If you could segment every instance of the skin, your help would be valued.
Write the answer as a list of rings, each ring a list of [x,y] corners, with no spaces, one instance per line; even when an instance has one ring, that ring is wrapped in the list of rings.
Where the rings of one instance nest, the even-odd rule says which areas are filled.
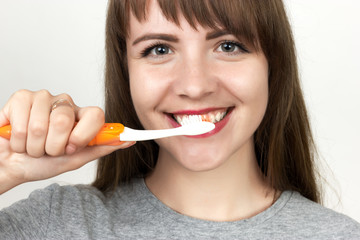
[[[91,141],[100,129],[104,123],[104,113],[99,107],[87,107],[81,108],[75,105],[70,96],[63,94],[55,96],[44,90],[34,92],[26,90],[21,90],[13,94],[0,112],[0,127],[11,123],[12,129],[12,133],[10,141],[0,137],[0,194],[5,192],[20,184],[31,181],[47,179],[68,171],[74,170],[82,166],[91,161],[108,154],[118,149],[128,147],[134,144],[134,142],[128,142],[118,146],[105,146],[87,147],[87,143]],[[60,99],[67,99],[74,107],[65,104],[51,111],[51,104]],[[75,120],[79,123],[74,127]]]
[[[254,149],[253,135],[264,115],[268,99],[268,64],[262,52],[240,50],[238,46],[234,48],[224,48],[224,41],[243,42],[230,34],[221,34],[214,37],[213,29],[198,26],[195,31],[184,19],[180,19],[180,28],[164,18],[157,5],[152,2],[149,9],[148,21],[140,23],[132,16],[130,20],[130,34],[127,44],[128,63],[132,98],[139,118],[146,129],[160,129],[173,127],[168,114],[180,111],[204,113],[204,109],[233,109],[225,125],[220,131],[205,138],[176,137],[158,140],[160,148],[158,163],[152,174],[145,180],[150,190],[165,204],[179,213],[197,218],[215,221],[231,221],[250,217],[266,209],[272,204],[275,194],[274,190],[267,186],[257,165]],[[0,194],[22,183],[49,178],[78,168],[91,161],[119,149],[131,146],[135,142],[128,142],[118,146],[106,146],[86,147],[87,143],[94,137],[104,123],[104,112],[96,107],[87,107],[81,108],[75,105],[70,96],[63,94],[55,96],[44,90],[34,92],[22,90],[15,93],[0,112],[0,126],[12,124],[12,135],[10,141],[0,138]],[[152,50],[145,58],[141,53],[144,49],[159,41],[170,50],[158,57]],[[51,111],[51,104],[60,99],[67,99],[74,107],[63,105]],[[145,34],[170,34],[171,38],[166,40],[152,37],[142,38]],[[74,121],[79,122],[74,128]]]
[[[191,27],[184,18],[180,18],[180,27],[166,20],[157,4],[153,2],[149,5],[148,19],[141,23],[132,15],[130,21],[130,34],[127,40],[127,54],[132,98],[139,118],[146,129],[162,129],[172,127],[168,114],[180,111],[201,111],[205,109],[219,109],[233,108],[225,127],[215,134],[205,138],[175,137],[156,141],[160,147],[158,163],[154,171],[146,180],[149,189],[164,203],[173,209],[183,214],[198,218],[217,221],[227,221],[247,218],[261,212],[272,204],[275,191],[267,186],[256,163],[253,136],[264,115],[268,99],[268,65],[264,54],[248,47],[249,52],[235,48],[228,52],[224,52],[224,41],[242,42],[230,33],[208,39],[215,30],[197,25],[197,31]],[[157,52],[153,49],[147,57],[141,54],[144,50],[159,43],[165,52]]]

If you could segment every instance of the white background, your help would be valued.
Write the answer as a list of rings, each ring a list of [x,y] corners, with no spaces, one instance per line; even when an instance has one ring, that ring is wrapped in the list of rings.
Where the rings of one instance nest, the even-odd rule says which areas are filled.
[[[306,100],[319,152],[319,159],[322,173],[327,180],[325,186],[327,194],[326,206],[348,215],[360,222],[360,158],[357,151],[360,146],[360,74],[360,2],[356,0],[301,0],[285,0],[297,45],[300,70]],[[28,89],[33,90],[48,89],[52,94],[69,93],[79,106],[97,105],[103,107],[104,30],[107,1],[103,0],[31,0],[0,0],[0,107],[2,107],[13,92],[19,89]],[[0,208],[6,207],[15,201],[27,197],[29,193],[35,189],[44,187],[55,182],[62,184],[89,183],[94,179],[95,163],[91,163],[78,170],[44,181],[23,184],[0,196]]]

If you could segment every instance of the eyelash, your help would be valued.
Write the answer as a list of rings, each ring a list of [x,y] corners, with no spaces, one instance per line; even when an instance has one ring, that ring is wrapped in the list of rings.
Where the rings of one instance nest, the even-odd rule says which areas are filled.
[[[168,45],[161,42],[156,42],[147,47],[142,51],[141,52],[141,57],[145,57],[149,55],[154,48],[157,47],[163,46],[169,48],[170,50],[170,47]]]
[[[226,43],[228,44],[232,44],[239,48],[240,52],[245,53],[250,53],[250,52],[243,43],[237,42],[238,41],[228,40],[224,40],[219,43],[217,48],[215,49],[217,49],[222,46],[221,45]],[[224,52],[231,55],[234,54],[236,55],[238,53],[230,52]]]
[[[156,42],[147,47],[142,51],[141,52],[141,57],[147,57],[151,52],[154,48],[159,47],[165,47],[171,49],[167,44],[160,42]],[[223,44],[227,43],[228,44],[233,44],[240,49],[241,52],[246,53],[250,53],[250,52],[245,46],[245,45],[239,42],[230,40],[224,40],[219,43],[217,49]],[[228,52],[226,53],[231,55],[235,54],[235,55],[237,54],[232,52]]]

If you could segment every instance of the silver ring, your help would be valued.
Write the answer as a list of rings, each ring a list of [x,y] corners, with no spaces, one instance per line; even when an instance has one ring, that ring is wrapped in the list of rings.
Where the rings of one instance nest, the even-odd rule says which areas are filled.
[[[61,106],[67,106],[72,108],[73,110],[74,108],[73,104],[68,100],[66,99],[59,99],[55,101],[51,106],[51,112],[55,110],[57,108]]]

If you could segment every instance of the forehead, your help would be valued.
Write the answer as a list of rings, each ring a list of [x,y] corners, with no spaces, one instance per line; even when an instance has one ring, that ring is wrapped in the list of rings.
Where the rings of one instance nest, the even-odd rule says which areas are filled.
[[[125,19],[124,32],[129,39],[130,31],[147,30],[157,31],[155,29],[169,29],[179,27],[189,26],[196,30],[200,27],[207,29],[222,29],[245,41],[253,47],[257,48],[258,41],[257,36],[257,25],[256,23],[258,18],[257,14],[264,14],[253,8],[258,4],[252,0],[196,0],[192,1],[184,0],[141,0],[131,1],[125,1],[125,13],[127,16]]]
[[[133,13],[130,14],[129,25],[129,31],[128,38],[129,40],[135,37],[134,35],[145,33],[153,32],[170,33],[176,33],[183,32],[183,34],[187,34],[188,37],[193,36],[194,33],[205,32],[209,32],[215,29],[223,29],[220,26],[212,27],[202,25],[197,22],[193,21],[189,22],[181,12],[176,14],[176,20],[166,17],[164,12],[161,8],[157,1],[151,0],[146,6],[146,14],[144,19],[140,19]]]
[[[131,11],[131,13],[134,17],[141,22],[148,19],[150,14],[158,14],[165,18],[169,21],[179,25],[179,19],[183,18],[185,17],[188,23],[193,27],[198,24],[203,25],[212,26],[217,21],[216,17],[213,12],[207,4],[208,0],[189,1],[185,0],[143,0],[131,1],[127,1],[126,9]]]
[[[135,12],[131,12],[129,17],[129,37],[131,38],[132,33],[141,31],[142,32],[156,31],[158,30],[169,29],[179,27],[181,27],[174,23],[168,20],[163,13],[157,1],[152,0],[147,4],[146,9],[146,14],[143,19],[138,18],[134,13]],[[183,22],[183,20],[179,21]]]

